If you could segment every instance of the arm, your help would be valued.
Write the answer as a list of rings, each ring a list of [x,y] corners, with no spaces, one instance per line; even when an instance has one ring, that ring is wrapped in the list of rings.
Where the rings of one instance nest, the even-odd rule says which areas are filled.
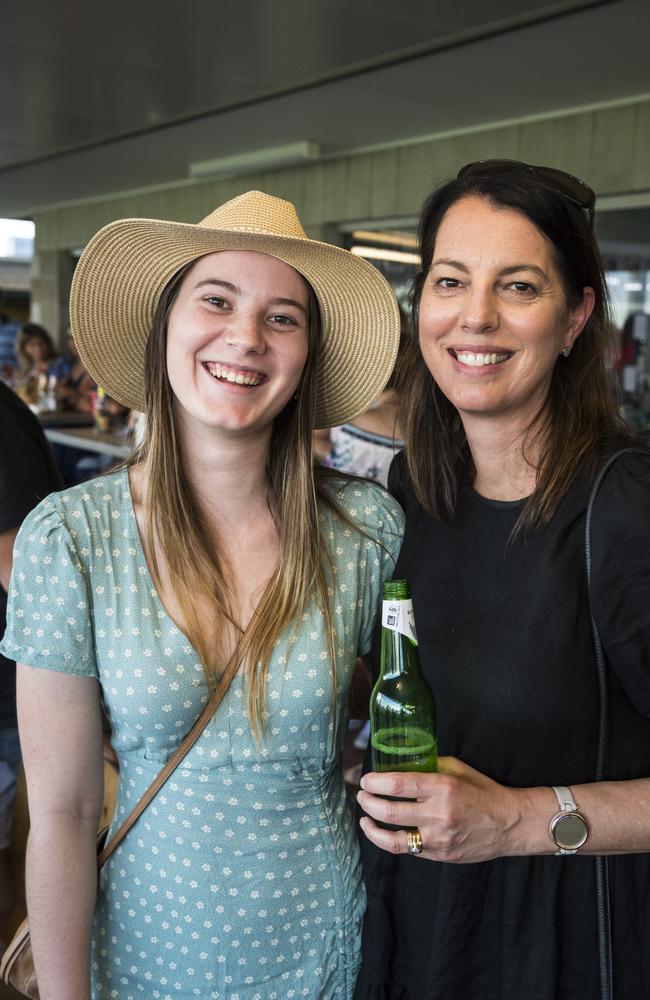
[[[367,774],[362,778],[358,801],[367,816],[360,821],[363,832],[377,846],[393,853],[406,853],[405,828],[417,826],[421,834],[424,848],[421,858],[460,863],[490,860],[496,857],[554,853],[556,849],[549,833],[549,822],[558,809],[555,795],[550,787],[519,789],[502,786],[452,756],[439,760],[440,772],[435,774]],[[579,854],[612,854],[650,851],[650,777],[636,780],[604,782],[571,786],[579,810],[585,817],[589,826],[589,837]],[[380,828],[372,818],[391,823],[402,828],[396,832]],[[378,797],[387,795],[415,799],[415,802],[397,802]]]
[[[449,757],[440,759],[440,774],[365,775],[359,797],[360,805],[370,816],[402,826],[419,826],[425,848],[422,857],[458,862],[488,860],[499,856],[554,853],[555,847],[548,831],[551,818],[559,809],[551,787],[521,789],[502,786],[457,759]],[[650,524],[650,463],[645,459],[629,458],[616,464],[603,485],[594,515],[593,550],[594,607],[607,659],[631,702],[646,719],[650,718],[650,622],[647,599],[650,582],[650,552],[647,541]],[[590,832],[581,854],[609,854],[650,852],[650,776],[630,780],[570,785],[579,811],[586,817]],[[374,843],[388,851],[405,852],[406,835],[383,830],[369,819],[363,819],[361,828]],[[389,803],[377,795],[398,795],[420,799],[415,803]]]
[[[103,796],[102,731],[98,682],[93,678],[66,675],[20,664],[17,673],[18,712],[27,785],[31,825],[26,858],[27,897],[33,950],[41,1000],[88,1000],[90,993],[90,937],[97,883],[96,836]]]
[[[18,532],[18,527],[16,527],[0,532],[0,586],[7,592],[8,592],[13,560],[13,547],[16,536]]]

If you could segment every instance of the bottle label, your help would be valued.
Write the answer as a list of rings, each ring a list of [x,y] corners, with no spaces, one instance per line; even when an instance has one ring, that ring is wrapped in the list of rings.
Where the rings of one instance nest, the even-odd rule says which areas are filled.
[[[412,602],[412,599],[406,600],[383,600],[382,605],[382,627],[402,634],[409,638],[414,645],[418,645]]]

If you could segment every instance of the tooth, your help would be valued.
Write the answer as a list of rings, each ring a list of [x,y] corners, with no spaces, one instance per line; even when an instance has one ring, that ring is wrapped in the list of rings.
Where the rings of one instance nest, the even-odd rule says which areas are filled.
[[[236,384],[244,384],[245,380],[244,376],[240,374],[235,377]]]
[[[230,372],[227,375],[227,381],[232,383],[236,382],[236,376],[234,373]]]
[[[500,363],[508,359],[509,354],[485,353],[475,353],[467,351],[460,351],[455,353],[457,360],[466,365],[476,367]]]

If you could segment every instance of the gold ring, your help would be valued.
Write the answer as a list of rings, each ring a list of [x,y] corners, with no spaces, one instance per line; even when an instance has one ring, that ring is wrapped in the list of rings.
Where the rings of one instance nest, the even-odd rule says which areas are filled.
[[[412,855],[419,855],[423,850],[423,841],[419,830],[417,827],[407,833],[407,840],[408,852]]]

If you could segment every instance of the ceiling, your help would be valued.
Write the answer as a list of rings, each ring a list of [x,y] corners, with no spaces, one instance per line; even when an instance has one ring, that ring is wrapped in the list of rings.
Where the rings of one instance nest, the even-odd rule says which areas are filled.
[[[193,162],[305,140],[316,142],[325,156],[575,107],[621,100],[650,92],[650,61],[647,56],[650,10],[647,0],[532,2],[469,0],[454,4],[431,0],[199,0],[110,0],[67,0],[63,6],[44,0],[21,4],[14,0],[4,12],[0,43],[0,216],[25,215],[46,205],[187,180]]]

